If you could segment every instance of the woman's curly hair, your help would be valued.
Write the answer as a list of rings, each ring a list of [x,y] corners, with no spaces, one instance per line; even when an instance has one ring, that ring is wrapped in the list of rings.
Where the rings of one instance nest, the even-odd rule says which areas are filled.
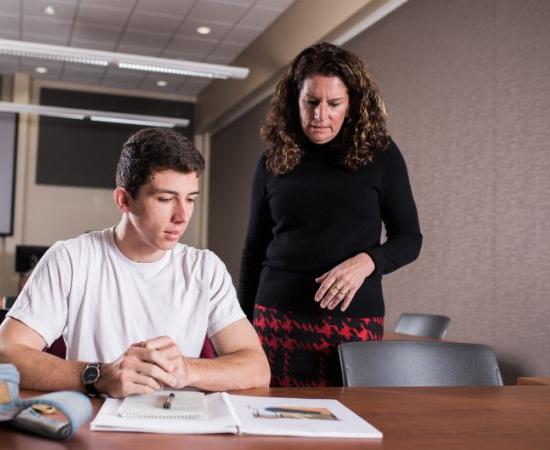
[[[385,149],[389,142],[386,126],[387,115],[384,101],[377,85],[361,60],[355,55],[337,46],[324,42],[309,47],[302,51],[294,60],[284,76],[277,84],[268,115],[261,129],[261,137],[267,142],[266,161],[267,170],[276,175],[289,172],[298,165],[303,154],[303,145],[308,141],[301,128],[298,99],[305,79],[311,75],[338,76],[347,88],[350,101],[347,117],[337,138],[345,152],[342,156],[343,166],[355,171],[372,160],[376,151]]]

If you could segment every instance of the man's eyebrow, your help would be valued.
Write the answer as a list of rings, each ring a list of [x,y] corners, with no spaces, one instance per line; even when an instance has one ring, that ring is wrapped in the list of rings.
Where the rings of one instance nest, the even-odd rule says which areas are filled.
[[[179,196],[179,192],[168,189],[157,188],[152,190],[151,194],[153,195],[160,194],[168,194],[172,195]],[[187,195],[197,195],[201,192],[199,190],[188,193]]]
[[[179,195],[180,194],[176,191],[171,190],[167,189],[157,188],[152,190],[152,194],[157,194],[162,193],[175,195]]]

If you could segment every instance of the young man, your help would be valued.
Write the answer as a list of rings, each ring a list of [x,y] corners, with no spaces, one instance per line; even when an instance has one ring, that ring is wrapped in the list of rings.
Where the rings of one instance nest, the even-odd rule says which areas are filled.
[[[114,227],[57,243],[43,256],[0,329],[0,362],[11,362],[20,370],[22,388],[45,390],[69,389],[117,397],[150,392],[166,387],[179,388],[190,386],[206,390],[236,389],[269,385],[269,367],[256,333],[240,308],[230,277],[221,261],[211,251],[195,249],[178,243],[191,218],[194,202],[199,192],[198,178],[204,167],[204,160],[193,144],[174,131],[163,129],[144,129],[133,135],[124,145],[117,168],[114,201],[122,213],[121,221]],[[67,346],[67,361],[40,351],[62,334]],[[205,335],[210,337],[219,357],[211,360],[198,359]]]

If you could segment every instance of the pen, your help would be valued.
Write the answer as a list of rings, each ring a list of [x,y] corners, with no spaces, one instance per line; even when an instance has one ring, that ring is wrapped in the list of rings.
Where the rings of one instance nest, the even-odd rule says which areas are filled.
[[[174,393],[170,393],[163,404],[163,408],[166,409],[170,409],[171,407],[172,401],[175,397],[175,395]]]

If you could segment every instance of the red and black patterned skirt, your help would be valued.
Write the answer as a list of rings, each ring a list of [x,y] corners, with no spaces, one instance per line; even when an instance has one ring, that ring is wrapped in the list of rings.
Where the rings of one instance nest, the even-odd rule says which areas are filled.
[[[257,331],[269,361],[272,375],[271,387],[304,387],[327,386],[343,386],[338,355],[338,345],[345,342],[356,341],[381,340],[383,336],[384,317],[357,318],[335,317],[328,315],[314,316],[310,314],[303,314],[255,305],[253,324]]]

